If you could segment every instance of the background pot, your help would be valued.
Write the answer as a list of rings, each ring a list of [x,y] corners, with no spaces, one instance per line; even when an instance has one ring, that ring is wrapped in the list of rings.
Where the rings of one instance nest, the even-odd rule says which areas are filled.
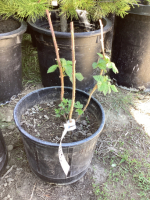
[[[77,88],[84,90],[88,90],[93,87],[94,84],[92,63],[97,62],[98,58],[97,52],[101,52],[100,35],[100,29],[95,31],[75,33],[75,44],[76,66],[76,71],[81,72],[85,79],[81,82],[77,80]],[[44,17],[42,20],[38,20],[34,23],[29,23],[30,28],[34,31],[36,43],[38,50],[38,55],[42,79],[42,83],[44,87],[51,86],[60,86],[59,72],[58,70],[51,74],[47,74],[48,68],[56,63],[56,59],[55,50],[53,44],[51,33],[48,29],[45,29],[45,27],[48,27],[48,22]],[[68,32],[61,32],[55,31],[56,38],[59,48],[60,58],[64,58],[67,60],[72,60],[71,47],[71,34]],[[111,20],[103,19],[104,27],[104,35],[111,30],[112,26]],[[53,12],[52,19],[54,25],[56,25],[58,20]],[[67,76],[65,79],[65,86],[71,86],[71,83]],[[32,33],[32,39],[33,37],[33,31]]]
[[[49,87],[51,88],[46,88],[35,91],[27,95],[19,101],[15,108],[14,112],[14,116],[15,122],[21,133],[28,160],[31,168],[34,173],[38,176],[45,181],[48,181],[52,183],[63,184],[67,184],[75,182],[85,174],[90,164],[93,154],[97,140],[103,128],[105,119],[103,107],[100,104],[96,99],[92,98],[89,107],[88,105],[88,110],[93,113],[97,120],[99,124],[99,128],[93,135],[86,139],[77,142],[67,143],[63,143],[62,145],[65,156],[71,166],[70,174],[67,179],[60,165],[58,157],[58,144],[45,141],[39,139],[32,136],[23,129],[20,124],[21,117],[27,109],[43,101],[49,102],[49,98],[53,100],[60,99],[60,87]],[[77,100],[84,104],[86,103],[89,95],[81,90],[76,90],[76,100]],[[71,98],[72,94],[72,89],[65,87],[65,98]]]
[[[3,103],[8,100],[14,95],[17,95],[22,89],[22,78],[21,59],[21,43],[23,34],[26,30],[26,23],[22,21],[19,28],[13,31],[6,33],[4,33],[0,34],[0,104],[1,102]]]
[[[5,143],[1,130],[0,131],[0,175],[2,173],[7,163],[7,161],[8,157]]]
[[[119,17],[115,17],[114,30],[113,40],[112,47],[112,54],[111,59],[116,65],[120,73],[114,74],[111,70],[110,77],[116,79],[118,85],[123,86],[134,88],[140,88],[144,86],[146,90],[150,90],[150,69],[149,65],[150,61],[150,36],[149,32],[150,28],[150,5],[135,5],[124,18]]]

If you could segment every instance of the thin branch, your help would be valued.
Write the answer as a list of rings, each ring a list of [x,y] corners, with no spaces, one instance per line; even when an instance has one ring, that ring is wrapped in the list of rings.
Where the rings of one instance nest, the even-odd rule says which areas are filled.
[[[32,200],[35,188],[36,184],[35,182],[32,192],[30,199],[31,200]]]
[[[101,29],[101,44],[103,56],[103,60],[105,58],[104,45],[103,31],[103,26],[101,18],[99,21]]]
[[[46,13],[47,15],[48,21],[52,35],[54,45],[57,59],[58,64],[60,73],[61,85],[61,101],[63,100],[64,94],[64,79],[62,67],[59,55],[59,51],[55,35],[51,19],[51,18],[50,14],[51,15],[48,10],[49,9],[46,9]]]
[[[97,88],[97,83],[92,90],[90,94],[87,102],[83,110],[84,113],[89,104],[92,96],[94,92],[95,92]],[[76,120],[76,121],[80,119],[79,118],[82,116],[80,115],[79,115]]]
[[[75,57],[75,50],[74,35],[74,27],[73,22],[70,22],[71,36],[71,40],[72,56],[72,100],[71,107],[69,115],[69,120],[73,119],[72,118],[72,116],[75,100],[75,92],[76,86],[75,71],[75,62],[76,64]]]
[[[12,170],[14,166],[13,164],[12,167],[5,173],[1,179],[4,179]]]
[[[90,102],[91,98],[93,94],[96,90],[98,87],[97,83],[92,90],[90,94],[87,102],[83,110],[83,114],[84,113]],[[103,27],[102,22],[103,21],[99,20],[101,29],[101,43],[103,55],[103,58],[105,58],[104,48],[103,37]],[[79,115],[76,120],[76,121],[79,120],[79,119],[81,115]],[[100,75],[104,74],[103,73],[103,70],[101,70]]]

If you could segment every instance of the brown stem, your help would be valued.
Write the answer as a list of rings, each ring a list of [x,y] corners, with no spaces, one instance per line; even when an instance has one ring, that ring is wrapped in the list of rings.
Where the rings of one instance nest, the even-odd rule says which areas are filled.
[[[92,90],[90,94],[87,102],[83,110],[84,113],[89,104],[92,96],[94,92],[95,92],[97,88],[97,83]],[[80,117],[82,115],[79,115],[76,120],[77,121]]]
[[[98,87],[97,83],[92,90],[90,94],[87,102],[83,110],[83,114],[84,113],[90,102],[91,98],[93,94],[96,90]],[[105,58],[104,48],[103,37],[103,27],[102,22],[103,21],[99,20],[101,29],[101,43],[103,55],[103,58]],[[101,70],[100,75],[102,75],[103,74],[103,70]],[[79,115],[76,120],[77,121],[80,117],[82,115]]]
[[[101,18],[99,21],[100,22],[101,32],[101,43],[103,56],[103,60],[105,58],[104,45],[103,31],[103,26]]]
[[[51,19],[51,18],[50,14],[51,15],[48,10],[49,9],[46,9],[46,13],[47,15],[48,21],[52,35],[54,45],[57,59],[58,64],[60,73],[61,85],[61,101],[63,100],[64,94],[64,79],[62,67],[59,55],[59,51],[55,35]]]
[[[104,45],[103,32],[103,26],[101,18],[99,21],[100,22],[101,32],[101,43],[103,56],[103,59],[105,59]],[[103,73],[103,70],[101,70],[100,75],[104,74]]]
[[[76,63],[75,58],[75,50],[74,35],[74,27],[73,22],[70,22],[71,36],[71,40],[72,56],[72,100],[71,107],[69,115],[69,120],[73,119],[72,118],[72,116],[75,100],[75,92],[76,86],[75,71],[75,61]]]

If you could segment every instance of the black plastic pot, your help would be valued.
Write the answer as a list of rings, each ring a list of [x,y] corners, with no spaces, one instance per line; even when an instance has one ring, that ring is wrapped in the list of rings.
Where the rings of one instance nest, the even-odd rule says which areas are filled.
[[[7,151],[5,143],[1,130],[0,131],[0,175],[2,173],[7,163],[8,158]]]
[[[22,89],[22,78],[21,59],[21,43],[23,34],[26,30],[27,26],[25,22],[22,22],[19,28],[13,31],[6,33],[0,34],[0,104],[1,102],[3,103],[8,100],[14,95],[17,95]]]
[[[115,16],[114,31],[112,47],[112,54],[111,59],[116,65],[119,71],[119,74],[114,74],[111,70],[110,77],[116,79],[118,85],[127,87],[128,88],[147,88],[144,90],[150,90],[150,69],[149,65],[150,61],[150,5],[135,5],[124,18],[119,17]]]
[[[110,13],[107,18],[111,21],[112,25],[112,29],[110,31],[106,33],[104,41],[104,46],[106,54],[107,53],[111,53],[112,46],[113,32],[114,23],[115,15],[111,13]]]
[[[20,122],[22,114],[29,108],[43,101],[47,101],[50,99],[57,100],[55,99],[60,99],[60,87],[49,87],[51,88],[46,88],[35,91],[27,95],[20,100],[17,104],[14,110],[14,116],[15,122],[17,126],[21,133],[28,160],[31,168],[34,173],[39,177],[44,180],[52,183],[63,184],[69,184],[75,182],[85,174],[90,164],[93,154],[97,140],[104,126],[105,118],[104,111],[101,105],[96,99],[92,98],[89,106],[88,110],[93,113],[97,120],[99,124],[99,128],[93,135],[86,139],[77,142],[67,143],[62,144],[64,154],[66,158],[71,166],[70,175],[66,177],[60,165],[58,155],[58,148],[59,144],[43,141],[39,139],[34,137],[28,133],[21,127]],[[76,90],[76,100],[77,100],[84,104],[86,103],[89,95],[81,90]],[[67,87],[65,89],[65,98],[71,98],[72,94],[72,89]]]
[[[100,29],[95,31],[75,33],[75,45],[76,67],[76,71],[81,73],[86,78],[81,82],[77,80],[77,89],[81,89],[86,91],[93,87],[94,84],[92,63],[97,62],[98,58],[97,53],[101,51],[100,36]],[[59,72],[58,70],[51,74],[47,74],[48,68],[56,63],[56,58],[55,51],[51,34],[50,30],[44,28],[49,27],[46,19],[45,18],[41,20],[38,20],[34,23],[29,23],[30,28],[34,31],[35,36],[36,40],[36,44],[38,49],[38,55],[42,79],[42,83],[44,87],[53,86],[60,86]],[[60,58],[64,58],[67,60],[72,60],[71,47],[71,34],[68,32],[61,32],[55,31],[56,38],[59,48]],[[111,20],[103,19],[104,27],[104,35],[111,30],[112,26]],[[65,78],[65,86],[70,86],[71,88],[71,83],[67,76]],[[53,14],[52,17],[53,25],[55,26],[57,22],[57,17]],[[32,36],[33,38],[33,31]]]

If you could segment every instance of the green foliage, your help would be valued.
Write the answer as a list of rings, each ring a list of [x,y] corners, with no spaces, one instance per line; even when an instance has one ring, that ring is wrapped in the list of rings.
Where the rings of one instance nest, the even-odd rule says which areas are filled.
[[[113,62],[111,62],[109,57],[105,56],[103,59],[103,55],[99,53],[96,54],[98,54],[100,58],[98,62],[96,63],[95,61],[92,65],[95,70],[98,66],[101,70],[104,70],[105,74],[107,72],[107,68],[112,69],[114,73],[118,73],[118,70]]]
[[[56,109],[55,110],[56,117],[58,117],[66,115],[67,119],[68,117],[68,115],[70,111],[72,100],[70,100],[63,98],[63,101],[58,105],[59,107],[60,108]],[[83,105],[78,101],[76,101],[74,107],[76,108],[75,110],[78,114],[79,115],[80,115],[84,112],[82,111]]]
[[[72,61],[66,60],[63,58],[59,59],[61,60],[61,62],[63,70],[63,74],[64,76],[68,76],[69,77],[71,82],[72,82]],[[58,68],[59,68],[58,64],[52,66],[48,69],[47,73],[51,73],[53,72]],[[84,78],[81,73],[76,73],[75,75],[77,80],[82,81]]]
[[[115,92],[119,92],[118,91],[114,84],[113,86],[111,83],[111,81],[106,74],[105,76],[103,75],[97,75],[93,76],[96,81],[97,81],[98,89],[101,93],[102,91],[105,96],[106,94],[111,92],[111,90]],[[92,66],[93,66],[94,69],[98,68],[97,67],[104,71],[105,73],[107,72],[107,68],[112,69],[114,73],[118,73],[118,70],[113,62],[110,61],[109,57],[105,56],[103,59],[103,55],[99,53],[98,54],[100,57],[99,61],[96,63],[95,61]]]
[[[76,9],[86,10],[88,13],[89,18],[92,18],[93,20],[97,20],[108,15],[110,13],[114,13],[119,16],[124,17],[124,16],[130,8],[130,5],[136,4],[140,1],[136,0],[107,0],[109,1],[101,0],[96,0],[98,1],[92,0],[78,0],[74,1],[70,0],[59,0],[60,7],[62,11],[62,13],[66,13],[67,17],[77,17]]]
[[[55,71],[57,69],[58,65],[54,65],[52,66],[48,69],[47,73],[51,73]]]
[[[24,18],[28,18],[28,20],[32,19],[33,21],[37,18],[39,18],[45,16],[45,13],[46,9],[52,9],[51,2],[53,0],[41,0],[38,4],[38,0],[0,0],[0,15],[2,15],[7,18],[11,16],[13,16],[16,18],[22,19]]]
[[[109,1],[101,0],[96,0],[98,1],[92,0],[78,0],[74,1],[70,0],[58,0],[58,2],[61,13],[66,13],[64,14],[68,17],[74,18],[72,17],[78,18],[77,14],[76,9],[86,10],[88,13],[88,17],[94,20],[97,20],[108,15],[110,13],[116,13],[114,14],[119,15],[122,17],[127,13],[126,11],[130,9],[130,5],[132,5],[138,3],[138,0],[107,0]],[[45,16],[45,10],[47,9],[52,10],[53,8],[52,4],[52,0],[39,0],[41,1],[35,0],[0,0],[0,15],[7,17],[13,16],[20,19],[26,18],[34,20],[37,18]]]

